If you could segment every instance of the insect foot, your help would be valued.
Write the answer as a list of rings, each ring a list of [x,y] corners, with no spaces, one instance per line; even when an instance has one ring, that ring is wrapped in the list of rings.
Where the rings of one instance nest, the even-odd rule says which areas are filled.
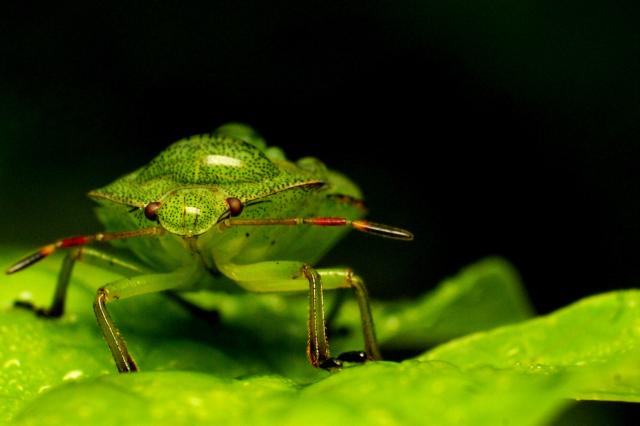
[[[319,367],[328,371],[333,371],[341,369],[345,363],[355,363],[362,364],[368,361],[373,360],[365,351],[350,351],[342,353],[337,357],[328,359],[322,362]]]
[[[338,360],[343,362],[358,363],[363,363],[367,361],[372,359],[366,352],[362,351],[349,351],[340,354],[337,358]]]
[[[342,362],[335,358],[330,358],[320,363],[319,368],[329,371],[333,371],[340,370],[342,367]]]
[[[54,319],[60,318],[64,312],[62,310],[47,308],[39,307],[35,306],[32,302],[24,300],[15,300],[13,305],[17,308],[24,309],[34,312],[38,317]]]

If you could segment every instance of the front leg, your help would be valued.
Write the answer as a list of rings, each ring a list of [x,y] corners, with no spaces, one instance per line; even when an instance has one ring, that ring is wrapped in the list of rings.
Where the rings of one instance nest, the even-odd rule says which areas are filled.
[[[107,304],[113,301],[139,295],[187,287],[199,279],[198,269],[193,267],[185,267],[171,273],[155,274],[149,274],[118,280],[98,289],[94,305],[94,310],[98,324],[102,331],[105,339],[120,373],[139,371],[137,365],[129,352],[126,344],[107,309]]]
[[[310,291],[307,353],[310,363],[315,367],[329,369],[340,367],[343,361],[356,362],[381,359],[375,334],[368,296],[363,280],[347,268],[338,268],[316,269],[300,262],[286,261],[272,261],[245,265],[227,264],[218,266],[220,270],[247,290],[259,292]],[[354,290],[360,311],[365,350],[344,353],[335,358],[331,358],[327,338],[324,312],[323,289],[343,289],[350,288]]]

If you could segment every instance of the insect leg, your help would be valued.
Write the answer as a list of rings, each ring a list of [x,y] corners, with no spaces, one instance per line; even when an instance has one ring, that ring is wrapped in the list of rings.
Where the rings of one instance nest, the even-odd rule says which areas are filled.
[[[329,368],[339,366],[331,361],[329,347],[326,334],[326,326],[324,316],[323,288],[321,278],[317,271],[310,267],[305,265],[302,270],[309,283],[309,308],[308,331],[307,356],[314,367]]]
[[[110,349],[118,370],[120,373],[138,371],[138,367],[129,352],[126,344],[108,311],[106,305],[110,302],[138,295],[186,287],[198,279],[197,269],[192,267],[184,267],[175,272],[160,274],[147,274],[118,280],[98,289],[94,305],[94,310],[98,324]]]
[[[373,319],[371,312],[368,293],[363,280],[360,276],[354,274],[352,270],[348,268],[324,268],[318,270],[325,283],[332,288],[349,288],[353,289],[358,304],[361,320],[361,324],[365,348],[365,353],[355,352],[348,352],[337,356],[338,360],[351,361],[365,360],[363,358],[377,360],[382,359],[376,337]]]
[[[67,291],[73,269],[76,261],[80,261],[90,264],[106,267],[125,276],[135,274],[143,273],[145,269],[138,265],[127,260],[122,259],[115,255],[97,250],[90,247],[82,246],[70,249],[63,261],[57,280],[53,301],[49,307],[36,307],[31,302],[19,300],[13,303],[15,306],[25,308],[32,310],[39,316],[51,318],[58,318],[63,315],[64,311]]]
[[[354,291],[359,308],[365,346],[365,350],[368,356],[375,360],[382,359],[376,337],[373,319],[371,312],[368,293],[366,287],[362,278],[356,275],[355,276],[351,270],[345,270],[346,280],[354,290]]]
[[[221,271],[247,289],[255,292],[310,291],[310,305],[308,354],[310,362],[314,367],[331,368],[339,366],[342,361],[352,361],[360,362],[369,359],[381,359],[376,338],[367,292],[363,280],[347,268],[314,269],[309,266],[299,262],[289,261],[272,261],[245,265],[227,264],[217,265]],[[334,359],[329,357],[329,346],[326,338],[322,294],[323,290],[350,288],[354,289],[360,312],[365,348],[364,352],[358,351],[344,353]]]

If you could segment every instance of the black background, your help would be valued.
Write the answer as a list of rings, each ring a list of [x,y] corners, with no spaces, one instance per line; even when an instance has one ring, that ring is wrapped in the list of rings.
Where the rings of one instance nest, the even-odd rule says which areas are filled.
[[[640,273],[637,257],[640,240],[638,189],[640,94],[640,34],[635,2],[588,1],[507,1],[442,2],[426,1],[324,3],[274,2],[212,2],[191,7],[158,3],[118,6],[48,4],[35,10],[3,10],[0,68],[0,205],[2,242],[15,245],[38,245],[50,239],[99,229],[84,194],[145,163],[171,142],[190,134],[204,133],[232,119],[255,126],[271,144],[283,147],[290,158],[313,155],[353,178],[364,190],[372,220],[404,227],[416,233],[414,243],[402,243],[353,234],[325,260],[326,264],[350,264],[369,280],[374,298],[403,297],[422,293],[465,265],[490,254],[503,255],[519,268],[536,309],[543,314],[589,294],[639,285]]]
[[[170,142],[191,134],[207,132],[230,119],[250,123],[293,159],[310,154],[351,176],[365,190],[371,219],[408,228],[416,234],[416,242],[406,245],[353,234],[325,263],[352,264],[370,279],[374,297],[417,295],[470,262],[490,254],[504,255],[520,269],[538,311],[547,312],[587,294],[637,285],[640,279],[636,248],[640,240],[637,163],[640,158],[638,143],[640,44],[632,3],[576,2],[560,6],[551,2],[447,4],[423,1],[357,4],[212,3],[191,8],[158,4],[40,8],[37,12],[5,9],[0,88],[0,111],[3,237],[7,242],[33,244],[64,235],[96,230],[85,193],[148,161]]]

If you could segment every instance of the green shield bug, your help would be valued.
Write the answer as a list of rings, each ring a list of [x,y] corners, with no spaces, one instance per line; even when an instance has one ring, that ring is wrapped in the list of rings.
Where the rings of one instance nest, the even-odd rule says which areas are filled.
[[[62,239],[47,245],[17,262],[7,270],[8,275],[17,272],[61,249],[69,249],[62,266],[52,304],[49,308],[39,308],[24,302],[16,302],[44,316],[55,317],[63,316],[66,293],[74,263],[78,260],[116,268],[124,277],[98,289],[94,304],[95,314],[119,372],[134,372],[138,368],[107,309],[109,303],[119,299],[165,290],[186,291],[205,288],[214,291],[222,280],[231,280],[250,292],[306,291],[310,293],[307,354],[312,366],[327,369],[339,367],[344,361],[360,361],[380,359],[367,293],[362,279],[347,268],[313,268],[315,264],[349,228],[399,240],[412,240],[413,236],[409,231],[362,220],[365,212],[359,188],[343,175],[328,169],[318,160],[309,157],[291,163],[278,148],[268,147],[260,136],[246,125],[228,123],[209,135],[194,136],[171,144],[148,164],[102,188],[91,191],[88,195],[98,203],[97,214],[105,228],[105,232]],[[364,340],[364,351],[348,352],[332,359],[325,331],[323,290],[353,288],[359,306]],[[135,263],[98,250],[92,243],[107,243],[134,254],[137,259]]]

